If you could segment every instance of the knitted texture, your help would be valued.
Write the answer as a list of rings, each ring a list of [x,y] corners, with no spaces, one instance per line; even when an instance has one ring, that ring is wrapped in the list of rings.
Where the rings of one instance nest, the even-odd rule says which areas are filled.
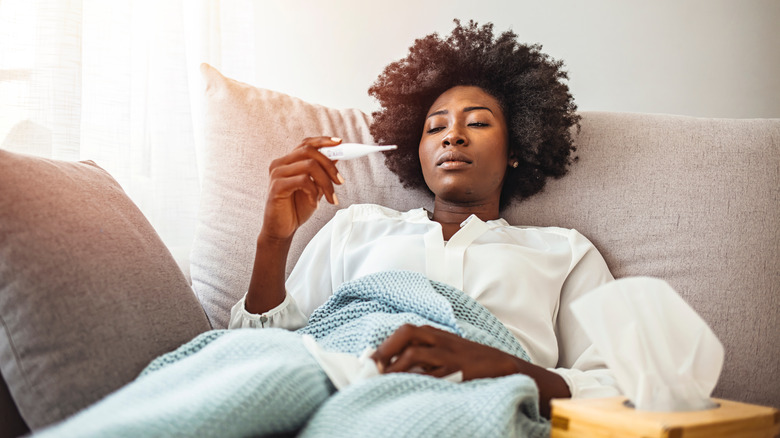
[[[326,349],[359,355],[367,346],[375,348],[399,327],[407,322],[416,325],[430,325],[462,336],[470,340],[494,347],[528,361],[528,355],[516,339],[490,311],[461,291],[443,283],[432,281],[419,273],[408,271],[386,271],[369,275],[350,282],[343,283],[336,293],[312,314],[307,326],[297,332],[311,335]]]
[[[539,416],[536,384],[527,376],[519,375],[454,383],[431,377],[411,374],[384,375],[353,384],[338,393],[303,344],[301,333],[312,334],[325,349],[358,354],[369,346],[377,346],[402,323],[429,324],[522,357],[528,357],[511,334],[486,309],[456,289],[429,280],[417,273],[394,271],[371,275],[345,284],[311,316],[309,325],[296,333],[278,329],[213,330],[202,334],[178,349],[153,360],[135,381],[66,421],[43,431],[39,436],[74,437],[108,436],[117,437],[222,437],[275,436],[300,432],[303,437],[370,436],[378,437],[547,436],[550,424]]]
[[[532,379],[523,375],[516,375],[490,379],[481,379],[458,383],[416,374],[397,373],[385,375],[349,386],[333,395],[314,415],[299,437],[308,438],[359,437],[442,437],[452,438],[495,437],[548,437],[550,432],[549,422],[539,416],[536,386]]]
[[[228,330],[212,330],[200,334],[190,341],[173,351],[163,355],[153,360],[141,373],[139,377],[143,376],[152,372],[157,371],[164,367],[175,363],[198,352],[218,338],[228,333]]]
[[[40,432],[40,437],[232,437],[271,436],[298,431],[311,415],[335,390],[326,375],[305,348],[299,335],[282,329],[240,330],[207,332],[170,354],[153,362],[153,367],[123,388],[64,422]]]

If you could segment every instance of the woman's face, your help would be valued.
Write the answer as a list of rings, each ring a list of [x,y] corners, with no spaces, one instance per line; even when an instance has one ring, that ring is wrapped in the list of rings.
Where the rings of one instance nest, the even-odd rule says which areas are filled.
[[[498,101],[479,87],[473,86],[456,86],[441,94],[429,109],[419,147],[419,155],[426,184],[439,200],[456,203],[477,204],[499,200],[508,161],[508,132],[505,118]]]

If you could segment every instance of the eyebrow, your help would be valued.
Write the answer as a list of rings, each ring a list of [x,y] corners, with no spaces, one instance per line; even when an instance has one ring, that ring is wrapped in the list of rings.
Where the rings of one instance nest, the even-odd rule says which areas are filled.
[[[491,109],[487,107],[481,106],[470,106],[465,108],[464,107],[463,112],[468,112],[476,110],[486,110],[492,113],[493,113]],[[448,114],[448,110],[444,109],[442,110],[436,111],[428,115],[426,118],[429,118],[433,116],[438,115]]]

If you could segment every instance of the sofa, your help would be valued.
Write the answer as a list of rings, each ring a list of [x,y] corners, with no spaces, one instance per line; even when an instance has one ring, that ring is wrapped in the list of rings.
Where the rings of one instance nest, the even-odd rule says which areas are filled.
[[[270,161],[309,135],[333,135],[350,142],[373,143],[368,130],[371,116],[355,109],[340,110],[309,103],[288,95],[232,80],[207,64],[201,65],[206,100],[204,164],[198,224],[188,260],[175,260],[148,221],[109,174],[94,162],[67,162],[0,151],[0,437],[18,436],[66,418],[132,380],[150,361],[208,330],[226,328],[231,308],[248,287],[257,233],[260,229]],[[581,127],[574,132],[578,158],[567,176],[550,181],[542,192],[501,212],[511,224],[575,228],[589,238],[602,253],[615,278],[641,275],[665,279],[711,327],[726,348],[725,364],[713,396],[780,408],[780,272],[779,267],[780,119],[708,119],[672,115],[582,111]],[[338,164],[347,184],[337,188],[340,205],[324,204],[296,235],[288,262],[289,270],[312,235],[340,209],[354,203],[376,203],[403,210],[432,204],[431,194],[403,188],[377,155]]]

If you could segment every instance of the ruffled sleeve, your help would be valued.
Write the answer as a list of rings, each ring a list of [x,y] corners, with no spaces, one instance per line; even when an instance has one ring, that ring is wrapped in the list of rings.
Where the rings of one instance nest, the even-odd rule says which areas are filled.
[[[247,311],[245,307],[246,294],[240,301],[235,304],[231,310],[231,316],[228,329],[243,328],[265,328],[272,327],[293,330],[300,328],[306,325],[308,319],[300,310],[294,299],[290,294],[286,294],[284,301],[276,307],[268,311],[261,314],[254,314]]]

